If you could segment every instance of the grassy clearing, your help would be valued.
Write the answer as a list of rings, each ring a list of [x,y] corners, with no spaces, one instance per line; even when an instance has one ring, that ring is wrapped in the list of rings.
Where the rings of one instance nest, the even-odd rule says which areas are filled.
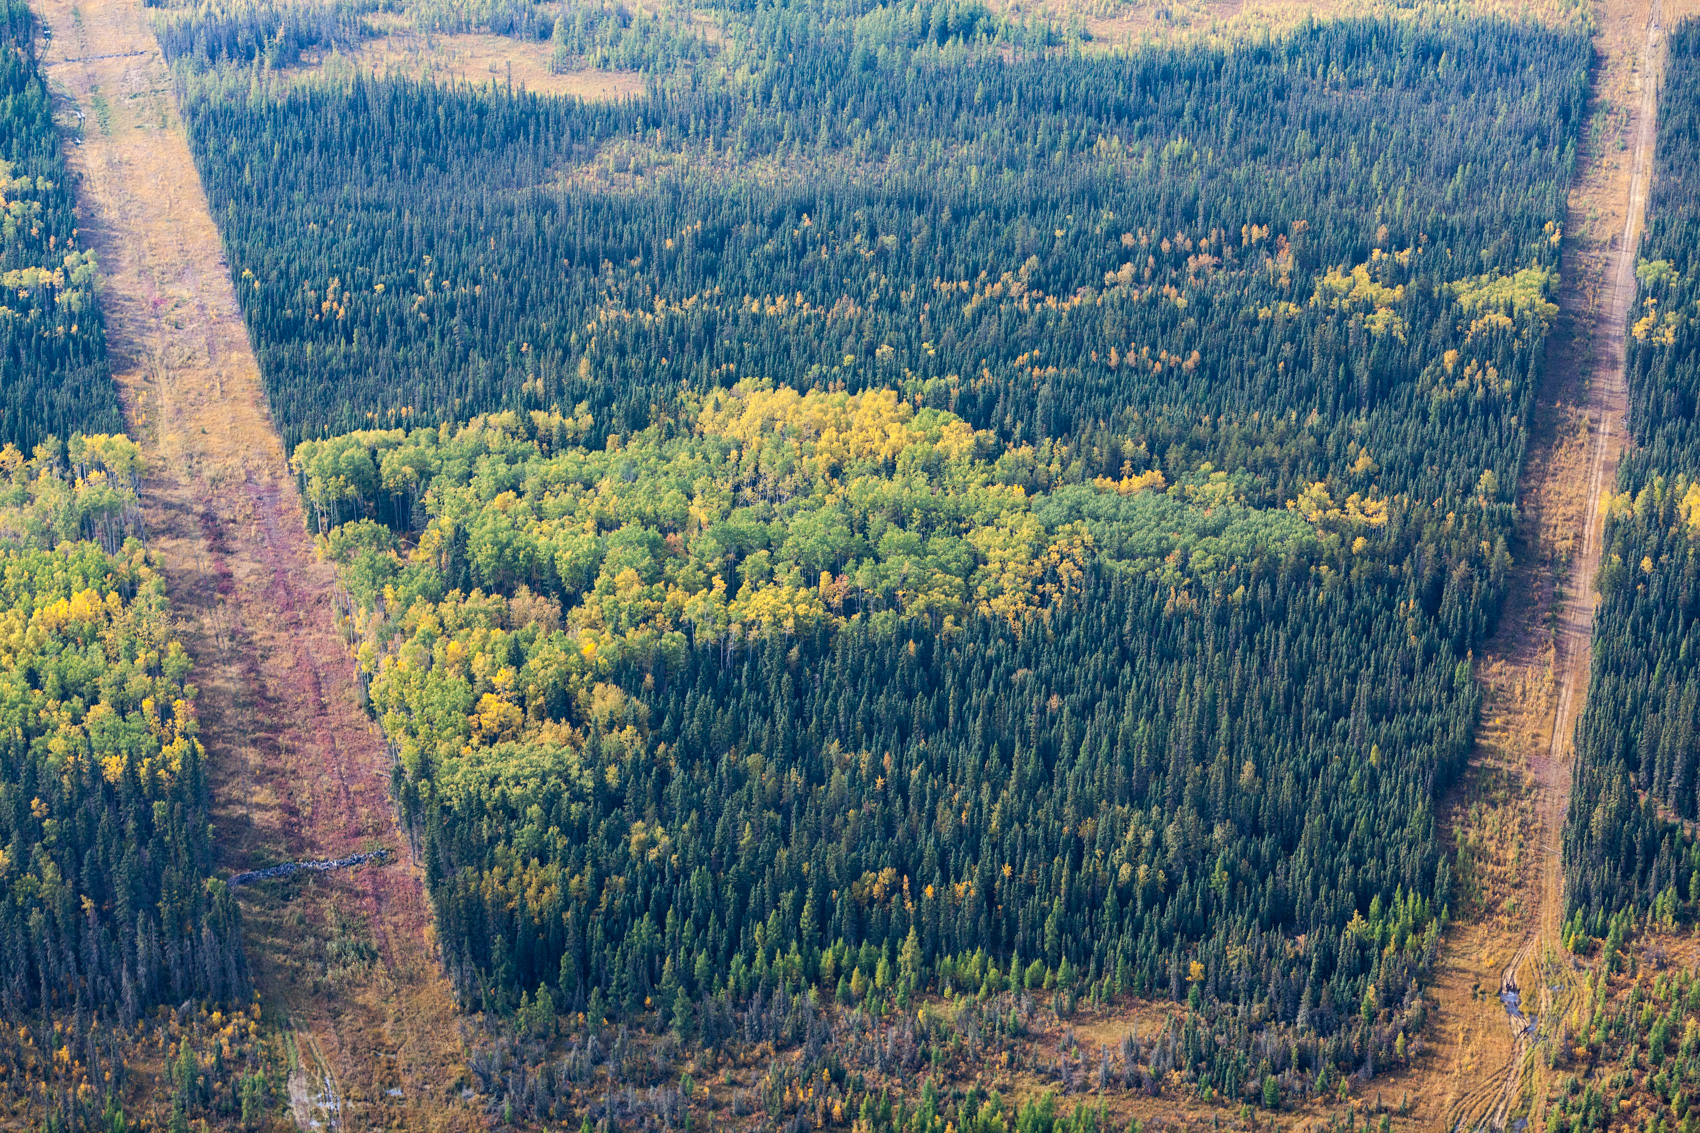
[[[83,223],[105,272],[110,350],[128,421],[154,473],[144,489],[150,545],[160,554],[185,645],[195,658],[221,862],[231,870],[300,857],[330,857],[395,838],[382,745],[366,730],[332,627],[329,574],[313,562],[300,507],[263,395],[218,238],[171,97],[170,79],[141,8],[118,0],[79,0],[74,18],[68,0],[46,0],[37,9],[55,32],[46,59],[58,95],[69,105],[91,107],[98,92],[110,116],[110,130],[90,128],[70,156],[79,176]],[[424,900],[408,868],[390,866],[309,886],[303,906],[262,885],[243,890],[245,941],[272,1035],[288,1035],[316,1081],[301,1097],[323,1097],[332,1081],[349,1128],[471,1129],[477,1122],[460,1100],[464,1057],[452,999],[432,955]]]
[[[643,77],[638,71],[580,68],[558,73],[551,69],[551,44],[486,33],[433,34],[398,27],[346,51],[338,50],[308,58],[285,74],[300,79],[319,77],[336,82],[358,71],[453,83],[512,85],[542,94],[582,98],[588,101],[609,101],[643,94]]]

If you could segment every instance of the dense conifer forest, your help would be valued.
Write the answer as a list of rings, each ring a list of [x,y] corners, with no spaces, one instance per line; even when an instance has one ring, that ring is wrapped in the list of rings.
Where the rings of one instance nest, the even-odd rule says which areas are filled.
[[[1700,641],[1700,547],[1694,537],[1700,517],[1700,336],[1694,324],[1700,214],[1700,26],[1688,21],[1673,30],[1660,102],[1655,176],[1637,268],[1638,292],[1628,339],[1629,422],[1634,444],[1621,461],[1616,496],[1608,513],[1588,701],[1578,726],[1578,762],[1564,843],[1571,932],[1605,936],[1610,915],[1622,909],[1652,910],[1663,920],[1692,916],[1700,894],[1700,850],[1681,824],[1700,817],[1700,772],[1694,762],[1700,713],[1700,680],[1695,653]]]
[[[27,4],[10,0],[0,6],[0,177],[0,440],[29,451],[47,435],[67,436],[74,431],[115,433],[120,427],[117,395],[106,366],[104,320],[95,295],[95,256],[79,244],[71,178],[62,155],[48,91],[36,57],[36,25]]]
[[[183,76],[186,117],[280,428],[292,444],[325,553],[341,566],[347,631],[396,759],[393,786],[430,888],[446,959],[463,1004],[571,1043],[558,1064],[499,1050],[479,1073],[502,1106],[561,1121],[587,1110],[613,1025],[671,1027],[681,1039],[804,1046],[803,1078],[773,1082],[768,1113],[793,1113],[805,1078],[826,1073],[816,1112],[859,1114],[874,1128],[935,1128],[873,1088],[878,1075],[1000,1049],[1034,1012],[1135,994],[1187,1003],[1185,1027],[1123,1051],[1123,1083],[1250,1101],[1309,1096],[1403,1061],[1423,1030],[1421,994],[1452,895],[1434,809],[1470,748],[1479,698],[1471,668],[1502,595],[1529,401],[1539,376],[1590,52],[1582,35],[1519,25],[1344,21],[1231,51],[998,52],[972,8],[758,7],[729,18],[723,67],[653,75],[644,99],[601,105],[386,79],[283,85],[262,69]],[[910,1024],[917,996],[984,1002],[986,1019]]]
[[[854,21],[765,8],[750,22],[747,65],[722,82],[673,80],[638,102],[602,105],[371,80],[246,97],[246,79],[190,84],[186,114],[286,442],[367,426],[462,418],[488,409],[588,405],[605,431],[645,425],[653,403],[678,389],[758,376],[807,386],[896,386],[1015,441],[1107,433],[1097,446],[1104,473],[1166,457],[1239,468],[1261,447],[1280,460],[1274,416],[1368,417],[1420,388],[1471,396],[1488,378],[1400,346],[1405,334],[1449,333],[1433,284],[1532,271],[1535,294],[1552,262],[1586,69],[1572,37],[1505,26],[1472,41],[1394,24],[1327,25],[1259,50],[1041,58],[1015,66],[961,44],[869,48]],[[1499,121],[1518,154],[1487,158],[1477,121]],[[1375,458],[1420,464],[1426,437]],[[1112,450],[1111,439],[1149,434],[1147,456]],[[1521,441],[1503,434],[1489,448],[1515,462]],[[1341,269],[1318,304],[1315,276]]]

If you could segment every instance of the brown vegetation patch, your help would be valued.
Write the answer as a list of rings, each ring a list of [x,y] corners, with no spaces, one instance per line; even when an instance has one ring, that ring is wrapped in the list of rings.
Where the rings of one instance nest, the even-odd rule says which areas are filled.
[[[467,33],[455,34],[420,33],[398,25],[383,34],[363,40],[356,49],[309,57],[286,73],[295,77],[320,76],[339,79],[357,71],[455,84],[511,86],[546,95],[575,97],[590,101],[612,101],[644,94],[644,81],[640,72],[581,69],[554,74],[551,69],[552,44],[492,34]]]
[[[130,426],[143,446],[150,470],[143,496],[151,545],[160,554],[183,641],[193,655],[222,862],[232,872],[294,858],[333,857],[379,845],[402,847],[387,798],[389,758],[357,706],[349,662],[333,627],[330,569],[313,558],[295,485],[270,418],[220,245],[171,96],[170,80],[141,6],[118,0],[43,0],[38,9],[55,34],[45,58],[59,97],[85,107],[100,93],[106,118],[70,156],[80,175],[81,223],[103,265],[111,354]],[[408,864],[316,879],[304,888],[269,884],[244,888],[245,944],[269,1020],[280,1024],[298,1104],[315,1121],[334,1114],[336,1128],[472,1129],[480,1120],[460,1100],[464,1058],[455,1006],[436,959],[422,885]]]
[[[1484,692],[1483,720],[1471,771],[1449,801],[1450,849],[1463,851],[1467,869],[1456,910],[1465,920],[1451,935],[1435,985],[1437,1041],[1453,1051],[1423,1092],[1437,1127],[1501,1127],[1520,1112],[1540,1122],[1558,1078],[1550,1070],[1555,1039],[1546,1032],[1539,1043],[1515,1024],[1497,996],[1504,987],[1520,988],[1524,1007],[1544,1018],[1563,1018],[1581,983],[1573,963],[1558,950],[1563,898],[1561,833],[1568,802],[1571,737],[1586,689],[1600,526],[1599,495],[1612,481],[1624,430],[1623,343],[1625,289],[1646,197],[1644,172],[1650,159],[1652,97],[1662,56],[1660,0],[1607,0],[1594,8],[1597,67],[1591,120],[1570,201],[1560,319],[1548,342],[1548,371],[1537,401],[1519,500],[1523,515],[1511,594],[1500,629],[1476,670]]]

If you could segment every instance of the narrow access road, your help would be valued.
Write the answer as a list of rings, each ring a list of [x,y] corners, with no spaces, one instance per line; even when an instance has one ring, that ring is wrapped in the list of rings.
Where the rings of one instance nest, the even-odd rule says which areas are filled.
[[[1607,247],[1603,285],[1591,298],[1585,272],[1573,273],[1563,301],[1587,308],[1573,313],[1584,334],[1560,349],[1581,350],[1589,444],[1580,536],[1567,580],[1557,599],[1553,670],[1558,690],[1546,750],[1532,753],[1528,762],[1536,782],[1540,822],[1538,908],[1527,935],[1501,972],[1499,996],[1483,998],[1481,1010],[1501,1014],[1514,1037],[1513,1053],[1493,1079],[1467,1098],[1448,1126],[1454,1130],[1504,1129],[1523,1096],[1545,1018],[1557,1019],[1564,1007],[1551,979],[1541,978],[1542,958],[1559,950],[1563,910],[1562,832],[1569,803],[1574,730],[1586,697],[1591,659],[1591,635],[1596,599],[1594,585],[1602,554],[1603,502],[1616,483],[1617,464],[1627,435],[1626,326],[1636,291],[1635,263],[1653,170],[1658,84],[1664,53],[1660,0],[1654,0],[1647,11],[1634,68],[1639,91],[1629,129],[1633,138],[1627,183],[1621,187],[1622,222]],[[1605,169],[1579,173],[1578,193],[1590,190],[1589,175],[1608,180],[1612,161],[1593,156]],[[1542,472],[1566,474],[1558,465],[1545,465]],[[1515,994],[1518,1011],[1506,1005]]]

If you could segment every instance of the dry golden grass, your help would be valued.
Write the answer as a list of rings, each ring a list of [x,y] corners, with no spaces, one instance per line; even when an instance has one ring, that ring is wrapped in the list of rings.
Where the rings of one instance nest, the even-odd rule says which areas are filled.
[[[1574,980],[1556,954],[1563,899],[1560,838],[1568,800],[1571,735],[1585,695],[1600,531],[1599,495],[1612,481],[1624,431],[1623,318],[1650,157],[1652,96],[1663,50],[1654,28],[1661,0],[1604,0],[1594,6],[1592,24],[1598,62],[1592,122],[1570,201],[1560,319],[1549,341],[1547,377],[1539,394],[1519,502],[1524,512],[1511,602],[1477,672],[1484,689],[1484,718],[1471,771],[1450,802],[1452,843],[1469,846],[1477,859],[1476,888],[1461,908],[1468,920],[1454,931],[1435,985],[1437,1042],[1451,1042],[1454,1051],[1420,1091],[1437,1126],[1487,1120],[1499,1126],[1519,1111],[1539,1118],[1552,1083],[1530,1038],[1513,1034],[1496,994],[1505,981],[1533,991],[1524,1001],[1544,1017],[1562,1017]],[[1665,7],[1665,22],[1680,14]]]
[[[151,545],[160,553],[183,639],[194,656],[222,862],[232,871],[282,859],[335,857],[375,842],[400,847],[387,795],[386,753],[356,705],[346,655],[333,630],[330,570],[312,558],[293,478],[271,421],[220,245],[172,100],[170,80],[141,5],[122,0],[42,1],[37,10],[55,33],[45,58],[56,96],[94,110],[86,143],[70,153],[80,178],[80,225],[102,262],[112,361],[130,424],[150,462],[144,498]],[[305,890],[260,886],[242,890],[248,955],[270,1018],[281,1025],[296,1062],[292,1079],[303,1116],[344,1128],[471,1129],[482,1122],[460,1099],[465,1063],[454,1002],[436,958],[422,886],[407,864],[322,879]],[[334,964],[337,934],[365,934],[375,959],[363,968]]]
[[[575,70],[560,74],[550,73],[551,44],[491,34],[421,34],[395,20],[384,34],[363,40],[357,49],[310,58],[284,74],[297,78],[313,76],[340,77],[358,70],[449,83],[509,85],[548,95],[578,97],[590,101],[611,101],[643,94],[643,77],[636,71]]]
[[[988,0],[994,10],[1013,17],[1051,21],[1065,28],[1089,32],[1086,51],[1112,51],[1132,46],[1199,42],[1222,46],[1271,38],[1291,31],[1310,21],[1374,17],[1400,19],[1471,19],[1492,18],[1533,21],[1558,26],[1570,26],[1589,19],[1588,5],[1570,0],[1421,0],[1413,4],[1390,3],[1386,0]]]

